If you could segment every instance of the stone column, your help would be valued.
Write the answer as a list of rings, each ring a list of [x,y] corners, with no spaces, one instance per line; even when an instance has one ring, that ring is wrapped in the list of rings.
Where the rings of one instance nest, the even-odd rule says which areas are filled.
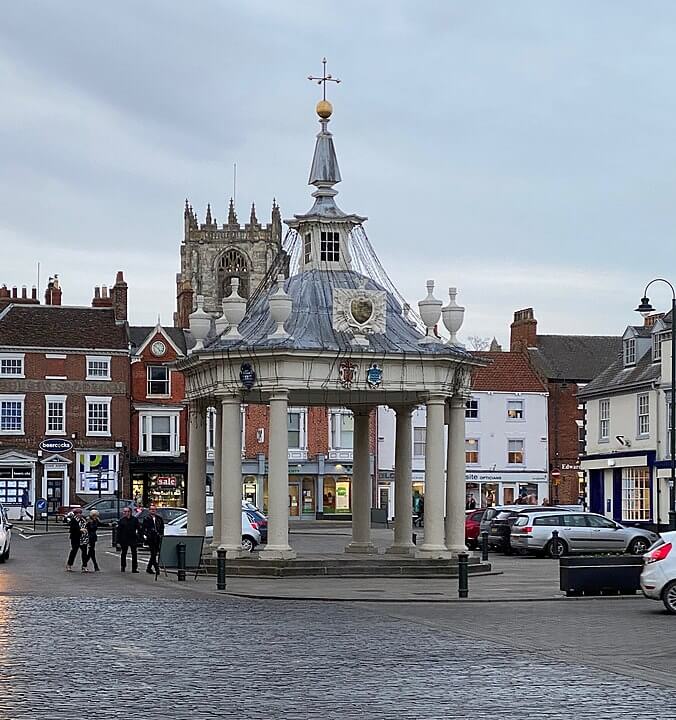
[[[447,549],[455,554],[466,551],[465,538],[465,506],[466,488],[465,473],[466,469],[465,456],[465,399],[461,396],[454,396],[450,401],[448,421],[448,435],[446,489],[446,517],[445,532]]]
[[[376,553],[377,549],[371,542],[370,534],[371,516],[371,486],[370,463],[370,414],[368,409],[354,410],[352,497],[352,541],[345,547],[345,552],[358,553]]]
[[[273,392],[270,397],[268,475],[268,543],[260,554],[263,559],[288,559],[297,556],[288,543],[288,426],[287,421],[288,399],[288,390],[280,389]]]
[[[214,457],[212,489],[213,499],[213,537],[211,547],[214,553],[219,546],[221,541],[221,495],[222,491],[221,478],[221,459],[222,455],[221,420],[221,414],[220,399],[216,399],[215,403],[214,426]]]
[[[220,424],[221,440],[221,503],[220,516],[221,524],[219,549],[226,549],[226,558],[236,558],[242,555],[241,545],[242,531],[241,509],[242,489],[241,456],[241,401],[239,395],[229,395],[221,398],[221,420]]]
[[[411,555],[415,549],[412,540],[412,424],[411,420],[412,406],[394,407],[396,414],[395,458],[395,480],[394,484],[395,502],[395,515],[394,544],[385,551],[389,553]]]
[[[188,514],[187,535],[205,536],[206,514],[206,416],[202,401],[191,401],[189,409],[188,461],[188,475],[187,498]]]
[[[446,547],[444,539],[444,511],[445,507],[444,487],[445,475],[444,460],[444,416],[446,397],[441,394],[430,395],[426,403],[425,485],[424,508],[424,542],[416,554],[422,557],[439,558],[448,558],[450,554]]]

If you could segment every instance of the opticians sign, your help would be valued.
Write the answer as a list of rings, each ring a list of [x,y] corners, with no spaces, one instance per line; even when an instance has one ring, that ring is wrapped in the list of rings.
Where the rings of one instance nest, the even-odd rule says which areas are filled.
[[[63,438],[47,438],[39,443],[39,449],[48,452],[68,452],[72,450],[74,446],[70,440]]]

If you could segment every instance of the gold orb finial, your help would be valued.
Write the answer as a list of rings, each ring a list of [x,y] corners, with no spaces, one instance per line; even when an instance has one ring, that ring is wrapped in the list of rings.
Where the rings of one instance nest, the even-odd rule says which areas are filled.
[[[317,103],[316,108],[317,115],[322,119],[326,120],[330,118],[332,114],[333,110],[332,104],[326,99],[322,99]]]

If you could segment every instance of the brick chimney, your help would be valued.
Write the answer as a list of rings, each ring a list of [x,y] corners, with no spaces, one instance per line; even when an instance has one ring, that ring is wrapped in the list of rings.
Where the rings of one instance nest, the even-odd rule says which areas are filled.
[[[48,305],[60,306],[62,303],[62,291],[59,282],[58,275],[49,278],[47,288],[45,292],[45,304]]]
[[[108,288],[105,285],[100,287],[94,287],[94,294],[91,305],[96,308],[105,307],[113,307],[112,292],[109,294]]]
[[[533,308],[526,308],[526,309],[515,311],[514,316],[514,320],[510,327],[510,351],[525,351],[529,348],[537,347],[537,321],[534,317]]]
[[[128,286],[124,279],[122,271],[118,271],[116,277],[115,285],[110,289],[110,297],[112,300],[112,306],[114,310],[115,320],[117,324],[123,324],[127,322],[128,300]]]
[[[193,310],[193,291],[190,280],[180,281],[180,275],[177,284],[177,311],[175,314],[174,323],[177,328],[189,329],[189,317]]]
[[[644,327],[653,327],[657,321],[665,316],[664,311],[659,313],[655,313],[644,318]]]

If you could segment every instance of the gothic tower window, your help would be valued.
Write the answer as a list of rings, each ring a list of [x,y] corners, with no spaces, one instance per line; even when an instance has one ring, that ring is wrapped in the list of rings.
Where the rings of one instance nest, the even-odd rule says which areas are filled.
[[[228,249],[220,258],[218,264],[218,279],[219,301],[230,294],[233,276],[239,278],[239,287],[238,291],[241,297],[249,298],[249,265],[245,256],[237,250],[233,249]]]
[[[339,262],[340,258],[339,245],[339,232],[329,232],[321,231],[320,258],[321,262]]]

